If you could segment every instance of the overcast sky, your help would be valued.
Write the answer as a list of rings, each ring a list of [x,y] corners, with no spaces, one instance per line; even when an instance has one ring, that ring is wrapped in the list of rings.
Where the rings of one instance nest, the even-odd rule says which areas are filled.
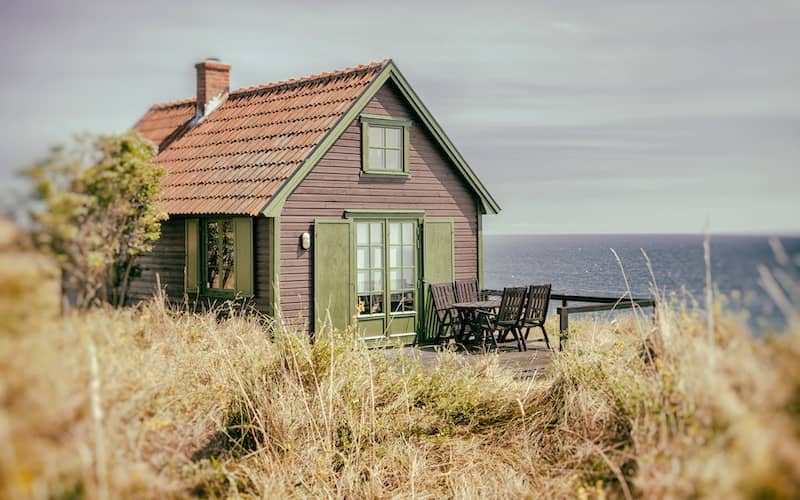
[[[0,181],[7,185],[18,168],[44,155],[49,147],[80,131],[108,132],[128,129],[152,103],[194,96],[194,62],[212,55],[232,65],[232,87],[248,86],[392,57],[437,119],[503,208],[500,215],[485,218],[486,233],[598,233],[699,232],[708,217],[713,232],[800,232],[800,1],[701,0],[644,2],[623,0],[481,2],[470,8],[467,2],[319,2],[126,1],[3,0],[0,4],[0,45],[3,49],[0,94],[3,132],[0,136]]]

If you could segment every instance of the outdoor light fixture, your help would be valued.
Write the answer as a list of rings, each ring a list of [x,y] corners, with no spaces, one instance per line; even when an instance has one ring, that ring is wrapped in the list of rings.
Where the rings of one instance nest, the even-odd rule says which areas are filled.
[[[310,248],[311,244],[311,240],[310,233],[308,232],[303,232],[301,236],[301,247],[303,250],[307,250]]]

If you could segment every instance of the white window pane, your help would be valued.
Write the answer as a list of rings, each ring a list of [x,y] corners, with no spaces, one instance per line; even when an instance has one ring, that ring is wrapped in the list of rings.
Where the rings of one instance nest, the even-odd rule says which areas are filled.
[[[391,246],[389,251],[390,257],[389,265],[391,268],[400,267],[402,266],[401,255],[401,247],[396,245]]]
[[[403,294],[401,293],[392,293],[390,298],[391,300],[391,312],[400,312],[404,311]]]
[[[403,266],[408,267],[413,267],[415,262],[414,257],[414,251],[413,247],[407,246],[403,246],[402,257]]]
[[[357,247],[357,269],[364,269],[369,267],[368,255],[368,251],[369,247]]]
[[[401,270],[391,270],[389,275],[390,281],[390,290],[394,291],[403,289],[401,275]]]
[[[369,224],[365,223],[357,223],[357,244],[365,244],[369,242]]]
[[[399,149],[401,146],[401,139],[402,129],[396,128],[387,128],[385,136],[385,143],[387,148],[392,148]]]
[[[368,271],[358,271],[357,276],[357,290],[359,293],[363,292],[367,292],[371,290],[369,290],[368,275]]]
[[[383,312],[383,295],[381,294],[379,295],[372,295],[370,299],[371,304],[368,313],[371,314],[378,314]]]
[[[404,295],[404,300],[403,298],[404,305],[404,309],[408,311],[410,311],[414,310],[414,292],[412,291],[410,292],[406,292]]]
[[[369,147],[384,147],[384,130],[382,127],[370,126],[368,134]]]
[[[369,306],[370,299],[368,295],[358,295],[357,308],[358,314],[368,314]]]
[[[372,255],[371,266],[374,269],[383,269],[383,247],[371,247],[372,251]]]
[[[409,245],[415,243],[415,238],[413,237],[413,233],[414,223],[402,223],[402,232],[403,236],[402,240],[405,245]]]
[[[402,170],[401,163],[401,155],[400,150],[385,150],[385,168],[388,170]]]
[[[411,288],[415,287],[414,269],[404,269],[403,274],[404,288]]]
[[[401,244],[401,224],[397,223],[390,223],[389,232],[389,244]]]
[[[381,243],[383,242],[383,223],[370,223],[370,241],[372,244]]]
[[[368,169],[384,169],[384,149],[378,149],[370,148],[369,152]]]
[[[379,291],[383,290],[383,270],[379,271],[372,271],[372,280],[371,284],[372,288],[372,291]]]

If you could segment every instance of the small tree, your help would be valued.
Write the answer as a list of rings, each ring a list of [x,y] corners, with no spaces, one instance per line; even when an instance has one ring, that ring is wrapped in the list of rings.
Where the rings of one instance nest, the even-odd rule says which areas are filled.
[[[77,136],[74,148],[56,146],[44,161],[23,170],[23,174],[33,182],[35,199],[39,202],[32,213],[35,241],[58,259],[62,269],[65,287],[74,291],[76,307],[84,308],[103,300],[118,306],[124,305],[131,276],[135,271],[135,260],[141,253],[152,250],[152,245],[160,236],[160,222],[168,217],[158,209],[155,199],[161,190],[159,179],[165,171],[151,163],[157,148],[135,131],[119,135]]]

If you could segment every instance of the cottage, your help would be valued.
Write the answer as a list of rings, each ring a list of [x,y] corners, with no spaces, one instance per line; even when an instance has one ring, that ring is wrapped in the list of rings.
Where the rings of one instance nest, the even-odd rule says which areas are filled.
[[[245,297],[258,309],[312,330],[328,318],[339,328],[355,322],[364,338],[393,337],[401,341],[424,340],[425,283],[482,276],[481,218],[500,209],[391,60],[306,77],[229,91],[229,66],[211,58],[197,64],[197,98],[153,105],[134,127],[159,146],[156,163],[166,168],[161,201],[170,218],[162,225],[162,237],[151,253],[141,258],[142,273],[131,286],[131,299],[138,300],[153,294],[157,273],[171,300]]]

